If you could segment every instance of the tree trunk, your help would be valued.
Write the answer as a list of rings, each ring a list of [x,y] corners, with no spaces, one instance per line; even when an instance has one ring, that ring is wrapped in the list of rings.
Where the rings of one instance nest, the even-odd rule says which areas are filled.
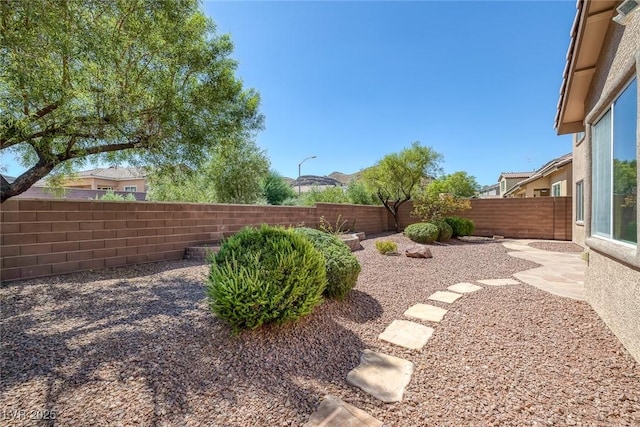
[[[16,179],[13,183],[9,183],[3,176],[0,183],[0,203],[2,203],[8,199],[24,192],[39,180],[49,174],[53,168],[53,164],[51,163],[38,162],[35,166],[25,172]]]

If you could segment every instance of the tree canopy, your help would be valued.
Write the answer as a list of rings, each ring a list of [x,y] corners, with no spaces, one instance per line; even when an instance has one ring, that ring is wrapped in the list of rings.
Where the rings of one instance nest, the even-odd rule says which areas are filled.
[[[297,195],[293,189],[276,170],[271,170],[263,182],[263,194],[269,204],[274,205],[282,205],[283,202],[288,199],[295,198]]]
[[[435,180],[428,185],[427,189],[430,193],[437,194],[448,193],[458,197],[471,197],[475,195],[479,188],[479,185],[474,177],[463,171],[459,171],[444,176]]]
[[[401,206],[411,199],[412,194],[428,179],[436,175],[440,170],[440,163],[443,156],[429,147],[420,145],[417,141],[412,143],[410,147],[405,148],[398,153],[388,154],[372,167],[363,171],[362,178],[367,186],[373,189],[379,199],[394,218],[395,228],[399,231],[398,213]]]
[[[0,2],[0,105],[0,149],[12,152],[28,170],[10,184],[2,178],[0,202],[19,194],[50,173],[65,173],[82,166],[89,160],[116,163],[126,161],[135,165],[152,165],[157,168],[178,164],[195,167],[202,163],[204,150],[213,148],[230,136],[248,135],[262,128],[263,118],[259,112],[259,94],[253,90],[246,89],[235,75],[236,63],[230,56],[234,47],[229,37],[216,35],[214,23],[200,11],[197,0],[166,1],[162,0],[119,0],[107,1],[85,0],[33,0],[27,1]]]
[[[233,141],[228,141],[215,147],[210,151],[204,164],[193,170],[183,165],[168,169],[152,170],[149,179],[149,186],[148,199],[156,201],[179,201],[203,203],[230,203],[249,204],[258,202],[263,194],[263,183],[269,172],[269,160],[263,151],[259,149],[253,141],[240,139]]]

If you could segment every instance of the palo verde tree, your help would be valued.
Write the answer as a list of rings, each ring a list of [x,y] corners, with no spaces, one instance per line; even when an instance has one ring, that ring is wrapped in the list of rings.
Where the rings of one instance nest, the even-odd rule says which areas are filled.
[[[376,165],[362,172],[362,178],[367,185],[374,190],[378,198],[393,216],[396,230],[399,231],[398,213],[401,206],[411,199],[412,195],[422,184],[426,180],[439,172],[442,155],[434,151],[431,147],[421,146],[419,142],[413,142],[410,147],[406,148],[399,152],[386,155]]]
[[[89,161],[115,163],[126,161],[134,165],[152,165],[157,168],[178,164],[195,167],[205,159],[204,150],[213,148],[230,135],[250,135],[261,128],[263,119],[259,111],[259,95],[251,89],[245,89],[235,75],[236,62],[230,58],[233,48],[230,37],[216,35],[214,23],[200,11],[197,0],[166,1],[162,0],[31,0],[0,2],[0,149],[13,153],[28,170],[10,184],[2,178],[0,193],[0,202],[21,193],[44,176],[68,173]]]

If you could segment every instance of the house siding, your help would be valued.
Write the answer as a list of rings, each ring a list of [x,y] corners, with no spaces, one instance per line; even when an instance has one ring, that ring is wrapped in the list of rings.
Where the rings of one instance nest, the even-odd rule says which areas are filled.
[[[587,245],[590,249],[590,260],[585,283],[586,292],[588,301],[636,360],[640,361],[640,283],[640,253],[637,248],[591,237],[591,157],[591,126],[605,112],[631,78],[638,75],[640,60],[640,12],[636,12],[629,23],[624,27],[611,21],[593,82],[585,103],[586,117],[586,136],[584,142],[574,149],[574,171],[576,180],[584,179],[585,208],[585,224],[582,228],[573,224],[576,243]]]

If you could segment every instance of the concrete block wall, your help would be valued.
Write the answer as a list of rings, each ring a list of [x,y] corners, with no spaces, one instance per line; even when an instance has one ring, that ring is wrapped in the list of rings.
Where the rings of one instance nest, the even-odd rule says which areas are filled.
[[[459,216],[473,220],[475,224],[475,236],[488,236],[499,235],[511,238],[549,239],[556,240],[571,240],[572,234],[572,206],[571,197],[541,197],[537,198],[509,198],[487,199],[471,199],[472,208],[459,214]],[[413,208],[412,202],[408,202],[401,207],[400,214],[400,223],[401,229],[420,220],[409,215]]]

